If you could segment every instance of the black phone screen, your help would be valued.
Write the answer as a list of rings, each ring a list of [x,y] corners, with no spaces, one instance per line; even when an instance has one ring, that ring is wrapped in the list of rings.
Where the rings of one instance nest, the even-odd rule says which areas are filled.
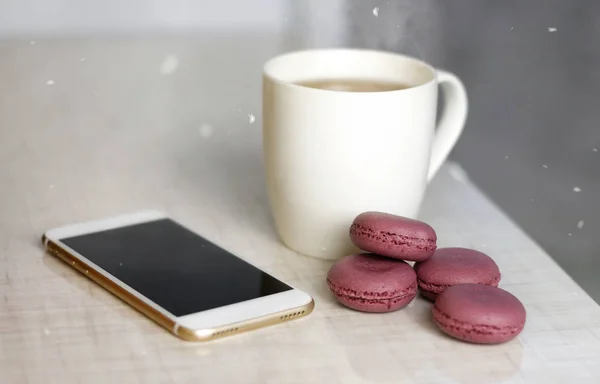
[[[162,219],[154,221],[60,239],[65,244],[115,277],[177,317],[240,302],[291,290],[291,287],[214,244],[170,219]]]

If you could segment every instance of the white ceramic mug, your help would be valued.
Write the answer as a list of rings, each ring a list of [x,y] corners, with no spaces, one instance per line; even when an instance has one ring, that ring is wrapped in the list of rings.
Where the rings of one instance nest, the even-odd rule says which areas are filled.
[[[349,228],[355,216],[365,211],[381,211],[413,218],[417,215],[427,184],[445,160],[462,132],[467,114],[468,104],[466,92],[460,80],[450,73],[435,69],[420,60],[398,54],[378,51],[346,49],[327,49],[295,52],[276,57],[265,64],[263,76],[263,143],[268,195],[276,229],[284,244],[300,253],[326,259],[335,259],[356,250],[349,240]],[[295,84],[304,80],[349,79],[384,81],[407,84],[407,89],[381,92],[347,92],[311,88]],[[445,106],[436,127],[438,84],[443,92]]]

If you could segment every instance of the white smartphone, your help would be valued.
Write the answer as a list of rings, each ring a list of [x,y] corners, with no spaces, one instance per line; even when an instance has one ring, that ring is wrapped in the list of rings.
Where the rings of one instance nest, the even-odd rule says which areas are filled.
[[[47,250],[179,337],[186,340],[205,341],[242,332],[308,315],[314,307],[314,301],[308,294],[296,289],[221,248],[157,211],[146,211],[137,213],[62,227],[48,231],[43,237],[43,242]]]

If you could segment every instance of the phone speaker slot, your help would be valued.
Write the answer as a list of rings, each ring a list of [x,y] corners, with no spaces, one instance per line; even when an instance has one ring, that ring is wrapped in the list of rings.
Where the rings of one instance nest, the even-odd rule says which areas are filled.
[[[299,311],[287,314],[280,317],[281,320],[284,320],[300,316],[306,313],[305,312],[303,309],[303,311]]]
[[[231,328],[220,331],[213,333],[212,337],[220,337],[230,333],[232,333],[236,332],[240,329],[237,327],[233,328]]]

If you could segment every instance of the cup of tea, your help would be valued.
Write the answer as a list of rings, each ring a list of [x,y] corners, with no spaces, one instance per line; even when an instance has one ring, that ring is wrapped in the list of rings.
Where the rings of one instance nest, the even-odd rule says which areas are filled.
[[[357,250],[350,241],[348,230],[355,216],[365,211],[380,211],[413,218],[417,215],[428,182],[444,162],[463,130],[468,110],[467,94],[461,81],[453,74],[434,68],[421,60],[395,53],[355,49],[324,49],[286,53],[265,63],[263,75],[263,145],[268,198],[277,233],[286,246],[303,254],[326,259],[335,259]],[[438,86],[444,98],[444,108],[436,126]]]

